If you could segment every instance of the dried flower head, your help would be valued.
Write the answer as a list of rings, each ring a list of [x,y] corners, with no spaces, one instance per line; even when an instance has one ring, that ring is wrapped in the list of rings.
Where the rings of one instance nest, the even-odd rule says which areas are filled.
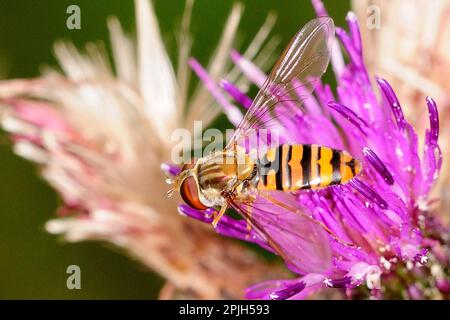
[[[85,53],[80,53],[72,44],[58,43],[55,50],[62,72],[50,68],[41,78],[29,80],[10,80],[0,82],[1,124],[11,137],[16,153],[39,164],[45,179],[58,191],[65,203],[58,211],[59,218],[49,221],[45,228],[50,232],[64,235],[68,241],[101,240],[115,244],[167,279],[168,285],[162,293],[162,297],[174,297],[178,289],[188,297],[211,298],[241,297],[244,286],[268,273],[265,264],[250,251],[217,236],[206,228],[180,216],[176,209],[176,199],[165,200],[165,175],[171,169],[163,163],[169,159],[173,143],[170,138],[172,131],[179,127],[191,128],[193,120],[201,120],[206,127],[221,111],[204,88],[198,87],[192,99],[187,98],[189,71],[187,60],[192,42],[189,32],[190,19],[193,1],[188,0],[179,36],[178,70],[174,71],[161,39],[156,18],[149,0],[136,0],[137,34],[136,43],[124,33],[117,19],[110,19],[109,24],[114,64],[113,69],[102,48],[93,44],[88,45]],[[213,78],[226,73],[244,89],[249,83],[227,60],[242,13],[242,5],[234,5],[208,71]],[[261,55],[275,18],[270,16],[246,51],[247,58],[269,62],[267,54]],[[266,45],[273,45],[275,40],[269,40]]]

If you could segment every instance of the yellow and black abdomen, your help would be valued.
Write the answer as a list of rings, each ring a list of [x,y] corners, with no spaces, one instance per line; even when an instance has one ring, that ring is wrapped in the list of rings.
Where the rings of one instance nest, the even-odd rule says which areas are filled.
[[[294,191],[302,189],[315,189],[348,182],[361,171],[361,166],[360,162],[345,151],[336,150],[331,148],[317,145],[285,144],[270,150],[259,160],[259,181],[257,187],[260,190],[271,190]]]

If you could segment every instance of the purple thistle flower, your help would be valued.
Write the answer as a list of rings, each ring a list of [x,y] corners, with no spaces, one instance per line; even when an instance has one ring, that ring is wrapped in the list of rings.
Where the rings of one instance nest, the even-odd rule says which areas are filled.
[[[330,230],[323,240],[328,242],[330,251],[323,254],[302,251],[299,246],[291,245],[289,254],[310,260],[311,264],[329,266],[319,272],[305,272],[288,265],[290,269],[299,275],[298,279],[274,280],[258,284],[247,290],[246,297],[250,299],[298,299],[327,287],[346,289],[348,297],[400,298],[405,294],[410,299],[445,297],[448,293],[448,275],[449,269],[448,232],[433,215],[429,193],[439,174],[442,160],[438,143],[439,129],[439,119],[435,101],[428,97],[426,101],[429,113],[430,127],[426,132],[423,150],[419,150],[417,133],[404,117],[401,105],[389,83],[378,77],[374,87],[364,64],[360,32],[354,13],[349,13],[347,17],[349,32],[337,27],[336,34],[350,61],[345,65],[340,49],[333,48],[332,63],[337,82],[336,95],[332,92],[329,86],[322,83],[318,84],[314,95],[310,95],[304,103],[305,112],[297,117],[286,116],[285,124],[288,129],[283,134],[283,139],[317,144],[346,150],[363,162],[363,172],[348,184],[300,193],[296,199],[296,207]],[[242,112],[226,98],[225,94],[247,109],[251,103],[251,99],[234,85],[225,80],[218,84],[209,78],[199,63],[193,58],[190,65],[204,82],[233,124],[237,123]],[[224,217],[217,226],[216,231],[223,235],[255,243],[272,252],[269,244],[256,231],[247,229],[245,221]],[[231,58],[249,80],[259,87],[267,76],[252,63],[233,51]],[[211,209],[203,212],[181,205],[178,211],[187,216],[208,223],[212,221]],[[293,244],[301,242],[300,236],[302,227],[299,223],[299,235],[278,234],[277,237],[288,237]],[[327,15],[321,1],[313,0],[318,16]],[[255,219],[264,219],[264,215],[257,211]],[[405,287],[394,286],[389,283],[406,283]]]

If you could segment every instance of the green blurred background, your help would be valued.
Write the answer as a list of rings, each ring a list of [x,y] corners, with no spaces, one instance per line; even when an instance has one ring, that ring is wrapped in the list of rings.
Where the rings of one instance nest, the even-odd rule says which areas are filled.
[[[12,154],[7,143],[7,138],[2,133],[0,150],[0,299],[155,299],[163,280],[117,250],[101,243],[66,244],[57,238],[46,233],[43,228],[44,223],[52,217],[58,203],[57,195],[38,175],[35,166]],[[108,44],[107,17],[114,15],[118,17],[127,31],[134,35],[134,2],[130,0],[39,0],[0,0],[0,79],[38,76],[41,65],[56,65],[52,50],[53,41],[61,38],[71,40],[80,48],[88,41],[103,41]],[[245,12],[239,29],[240,38],[244,44],[249,42],[270,11],[275,11],[279,17],[273,33],[282,36],[282,45],[286,44],[291,36],[307,21],[315,16],[309,0],[241,0],[245,5]],[[233,2],[226,0],[197,0],[194,9],[192,27],[194,38],[193,55],[205,64],[214,47]],[[185,0],[153,0],[154,5],[168,50],[172,57],[176,54],[175,34],[180,22]],[[73,264],[80,265],[82,272],[82,290],[67,290],[66,285],[66,267]],[[348,1],[330,1],[324,1],[330,14],[338,25],[344,25],[345,14],[349,9]],[[66,25],[66,8],[74,3],[81,8],[81,30],[67,30]]]

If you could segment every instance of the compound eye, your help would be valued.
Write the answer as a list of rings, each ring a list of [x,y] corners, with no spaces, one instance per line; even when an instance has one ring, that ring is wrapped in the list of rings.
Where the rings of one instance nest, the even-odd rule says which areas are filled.
[[[192,208],[199,210],[205,210],[209,208],[205,206],[201,203],[198,192],[199,192],[198,187],[196,181],[194,177],[190,176],[183,181],[180,188],[180,194],[185,203]]]

